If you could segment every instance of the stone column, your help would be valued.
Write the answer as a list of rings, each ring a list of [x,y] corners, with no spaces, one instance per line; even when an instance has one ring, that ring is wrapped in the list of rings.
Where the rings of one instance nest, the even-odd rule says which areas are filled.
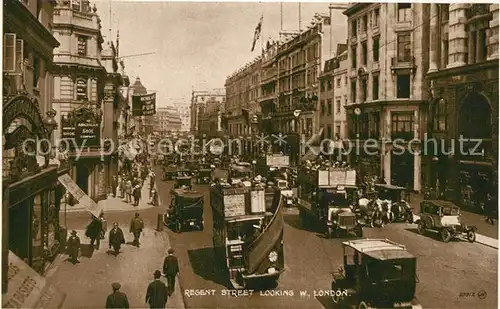
[[[468,35],[468,64],[472,64],[476,62],[478,60],[476,59],[478,54],[476,52],[477,47],[476,36],[474,36],[474,32],[469,32]]]
[[[466,43],[467,37],[466,27],[467,23],[467,19],[466,14],[469,4],[459,3],[450,4],[449,32],[449,60],[447,68],[462,66],[466,64],[466,60],[467,47]]]
[[[488,60],[493,59],[498,59],[499,39],[499,4],[490,4],[490,11],[492,14],[492,19],[489,23],[490,28],[488,38],[488,53],[487,58]]]
[[[438,46],[439,42],[438,27],[439,16],[438,9],[438,4],[432,2],[431,6],[430,15],[430,57],[429,68],[428,72],[434,72],[438,70]]]

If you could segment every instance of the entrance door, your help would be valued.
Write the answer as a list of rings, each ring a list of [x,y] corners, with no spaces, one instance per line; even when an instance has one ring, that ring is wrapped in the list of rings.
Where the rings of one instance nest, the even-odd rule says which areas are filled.
[[[88,189],[88,187],[89,171],[87,166],[83,164],[78,164],[77,167],[77,185],[87,194],[89,194]]]
[[[391,184],[408,188],[413,189],[414,181],[414,155],[407,151],[401,154],[401,150],[396,153],[392,152],[391,157]]]
[[[24,260],[31,265],[30,257],[31,259],[31,242],[30,233],[32,228],[30,210],[33,203],[33,198],[30,197],[21,203],[9,209],[9,222],[8,226],[9,230],[9,249],[20,258]]]

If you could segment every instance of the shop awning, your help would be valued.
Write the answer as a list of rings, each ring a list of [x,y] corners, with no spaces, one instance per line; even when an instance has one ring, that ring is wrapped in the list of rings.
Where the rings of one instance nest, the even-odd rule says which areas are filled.
[[[9,277],[8,282],[8,291],[2,295],[2,308],[62,308],[64,302],[67,295],[56,288],[51,284],[11,251],[9,251],[8,260],[9,265],[8,270]]]

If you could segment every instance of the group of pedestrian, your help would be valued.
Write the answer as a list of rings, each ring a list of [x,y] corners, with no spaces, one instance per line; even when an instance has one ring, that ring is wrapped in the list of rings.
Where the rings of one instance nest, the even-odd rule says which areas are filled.
[[[151,308],[165,308],[169,297],[174,293],[175,287],[175,279],[179,272],[178,260],[174,255],[174,250],[169,248],[168,254],[164,261],[163,268],[163,274],[167,280],[167,285],[161,280],[162,274],[160,270],[155,270],[153,274],[154,279],[148,286],[146,291],[145,302]],[[106,298],[106,308],[130,308],[130,306],[127,295],[120,291],[121,283],[115,282],[111,284],[113,292]]]

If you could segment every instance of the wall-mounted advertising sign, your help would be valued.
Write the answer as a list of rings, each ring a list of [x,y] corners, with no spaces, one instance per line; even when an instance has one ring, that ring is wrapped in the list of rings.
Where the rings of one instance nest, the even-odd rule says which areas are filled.
[[[83,145],[86,147],[101,146],[100,131],[100,125],[96,123],[90,122],[81,122],[73,126],[62,126],[62,139],[72,139],[77,146],[81,146]]]
[[[152,93],[154,94],[137,95],[133,95],[132,101],[133,109],[133,116],[145,116],[154,115],[156,112],[156,93]]]

